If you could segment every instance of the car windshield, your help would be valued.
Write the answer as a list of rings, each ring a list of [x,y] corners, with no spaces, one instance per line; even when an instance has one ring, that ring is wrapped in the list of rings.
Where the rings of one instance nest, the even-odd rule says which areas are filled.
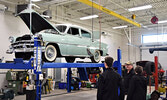
[[[40,31],[46,33],[59,34],[58,31],[57,31],[53,29],[47,29]]]
[[[65,32],[65,31],[67,27],[67,26],[60,25],[55,27],[61,32]]]

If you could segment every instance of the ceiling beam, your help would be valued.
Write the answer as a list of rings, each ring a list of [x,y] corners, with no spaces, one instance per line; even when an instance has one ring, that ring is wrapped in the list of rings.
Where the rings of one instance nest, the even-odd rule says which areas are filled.
[[[138,23],[126,18],[127,17],[122,16],[119,14],[115,13],[115,12],[103,7],[103,6],[100,5],[88,0],[76,0],[82,3],[86,4],[97,9],[102,11],[108,14],[116,17],[127,22],[132,24],[138,27],[140,27],[142,26]]]

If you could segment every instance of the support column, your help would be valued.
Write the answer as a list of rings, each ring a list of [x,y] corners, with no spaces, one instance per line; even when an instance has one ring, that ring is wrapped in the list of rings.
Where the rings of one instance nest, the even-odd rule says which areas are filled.
[[[122,70],[121,65],[122,67],[121,62],[121,50],[119,49],[117,49],[117,54],[118,60],[117,58],[118,64],[118,72],[121,76],[122,74]]]
[[[155,63],[155,90],[158,90],[158,57],[156,55],[154,59]]]
[[[41,100],[41,79],[40,81],[39,77],[41,73],[41,63],[42,65],[41,60],[42,51],[41,48],[41,44],[40,39],[36,36],[34,39],[34,73],[36,76],[36,83],[35,81],[36,85],[35,83],[36,87],[36,100]]]
[[[66,68],[68,69],[67,74],[67,91],[68,93],[71,92],[71,68]]]

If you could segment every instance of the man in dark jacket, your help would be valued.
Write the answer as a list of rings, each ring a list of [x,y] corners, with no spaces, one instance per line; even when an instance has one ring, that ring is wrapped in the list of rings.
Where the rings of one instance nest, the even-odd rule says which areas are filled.
[[[129,87],[129,85],[130,81],[133,76],[134,74],[135,76],[135,73],[133,67],[133,63],[129,61],[126,63],[125,62],[126,71],[125,69],[124,78],[124,94],[127,95]]]
[[[104,62],[106,70],[105,71],[102,75],[100,75],[98,82],[97,98],[97,100],[121,100],[119,96],[118,90],[119,86],[121,91],[122,91],[121,80],[121,76],[117,73],[111,68],[113,64],[113,58],[111,57],[106,57],[105,60],[105,62]]]
[[[142,75],[143,69],[143,68],[138,66],[138,67],[135,68],[136,75],[133,76],[131,80],[130,85],[128,92],[127,100],[146,100],[147,86],[146,78]]]

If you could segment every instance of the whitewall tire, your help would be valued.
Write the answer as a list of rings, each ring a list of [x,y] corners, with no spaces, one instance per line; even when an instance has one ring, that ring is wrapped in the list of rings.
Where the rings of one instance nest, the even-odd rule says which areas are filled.
[[[56,47],[52,45],[48,45],[45,50],[44,55],[46,61],[49,62],[54,62],[56,59],[57,55],[57,51]]]
[[[91,61],[94,63],[98,63],[101,59],[101,54],[99,50],[96,50],[94,55],[91,57]]]

